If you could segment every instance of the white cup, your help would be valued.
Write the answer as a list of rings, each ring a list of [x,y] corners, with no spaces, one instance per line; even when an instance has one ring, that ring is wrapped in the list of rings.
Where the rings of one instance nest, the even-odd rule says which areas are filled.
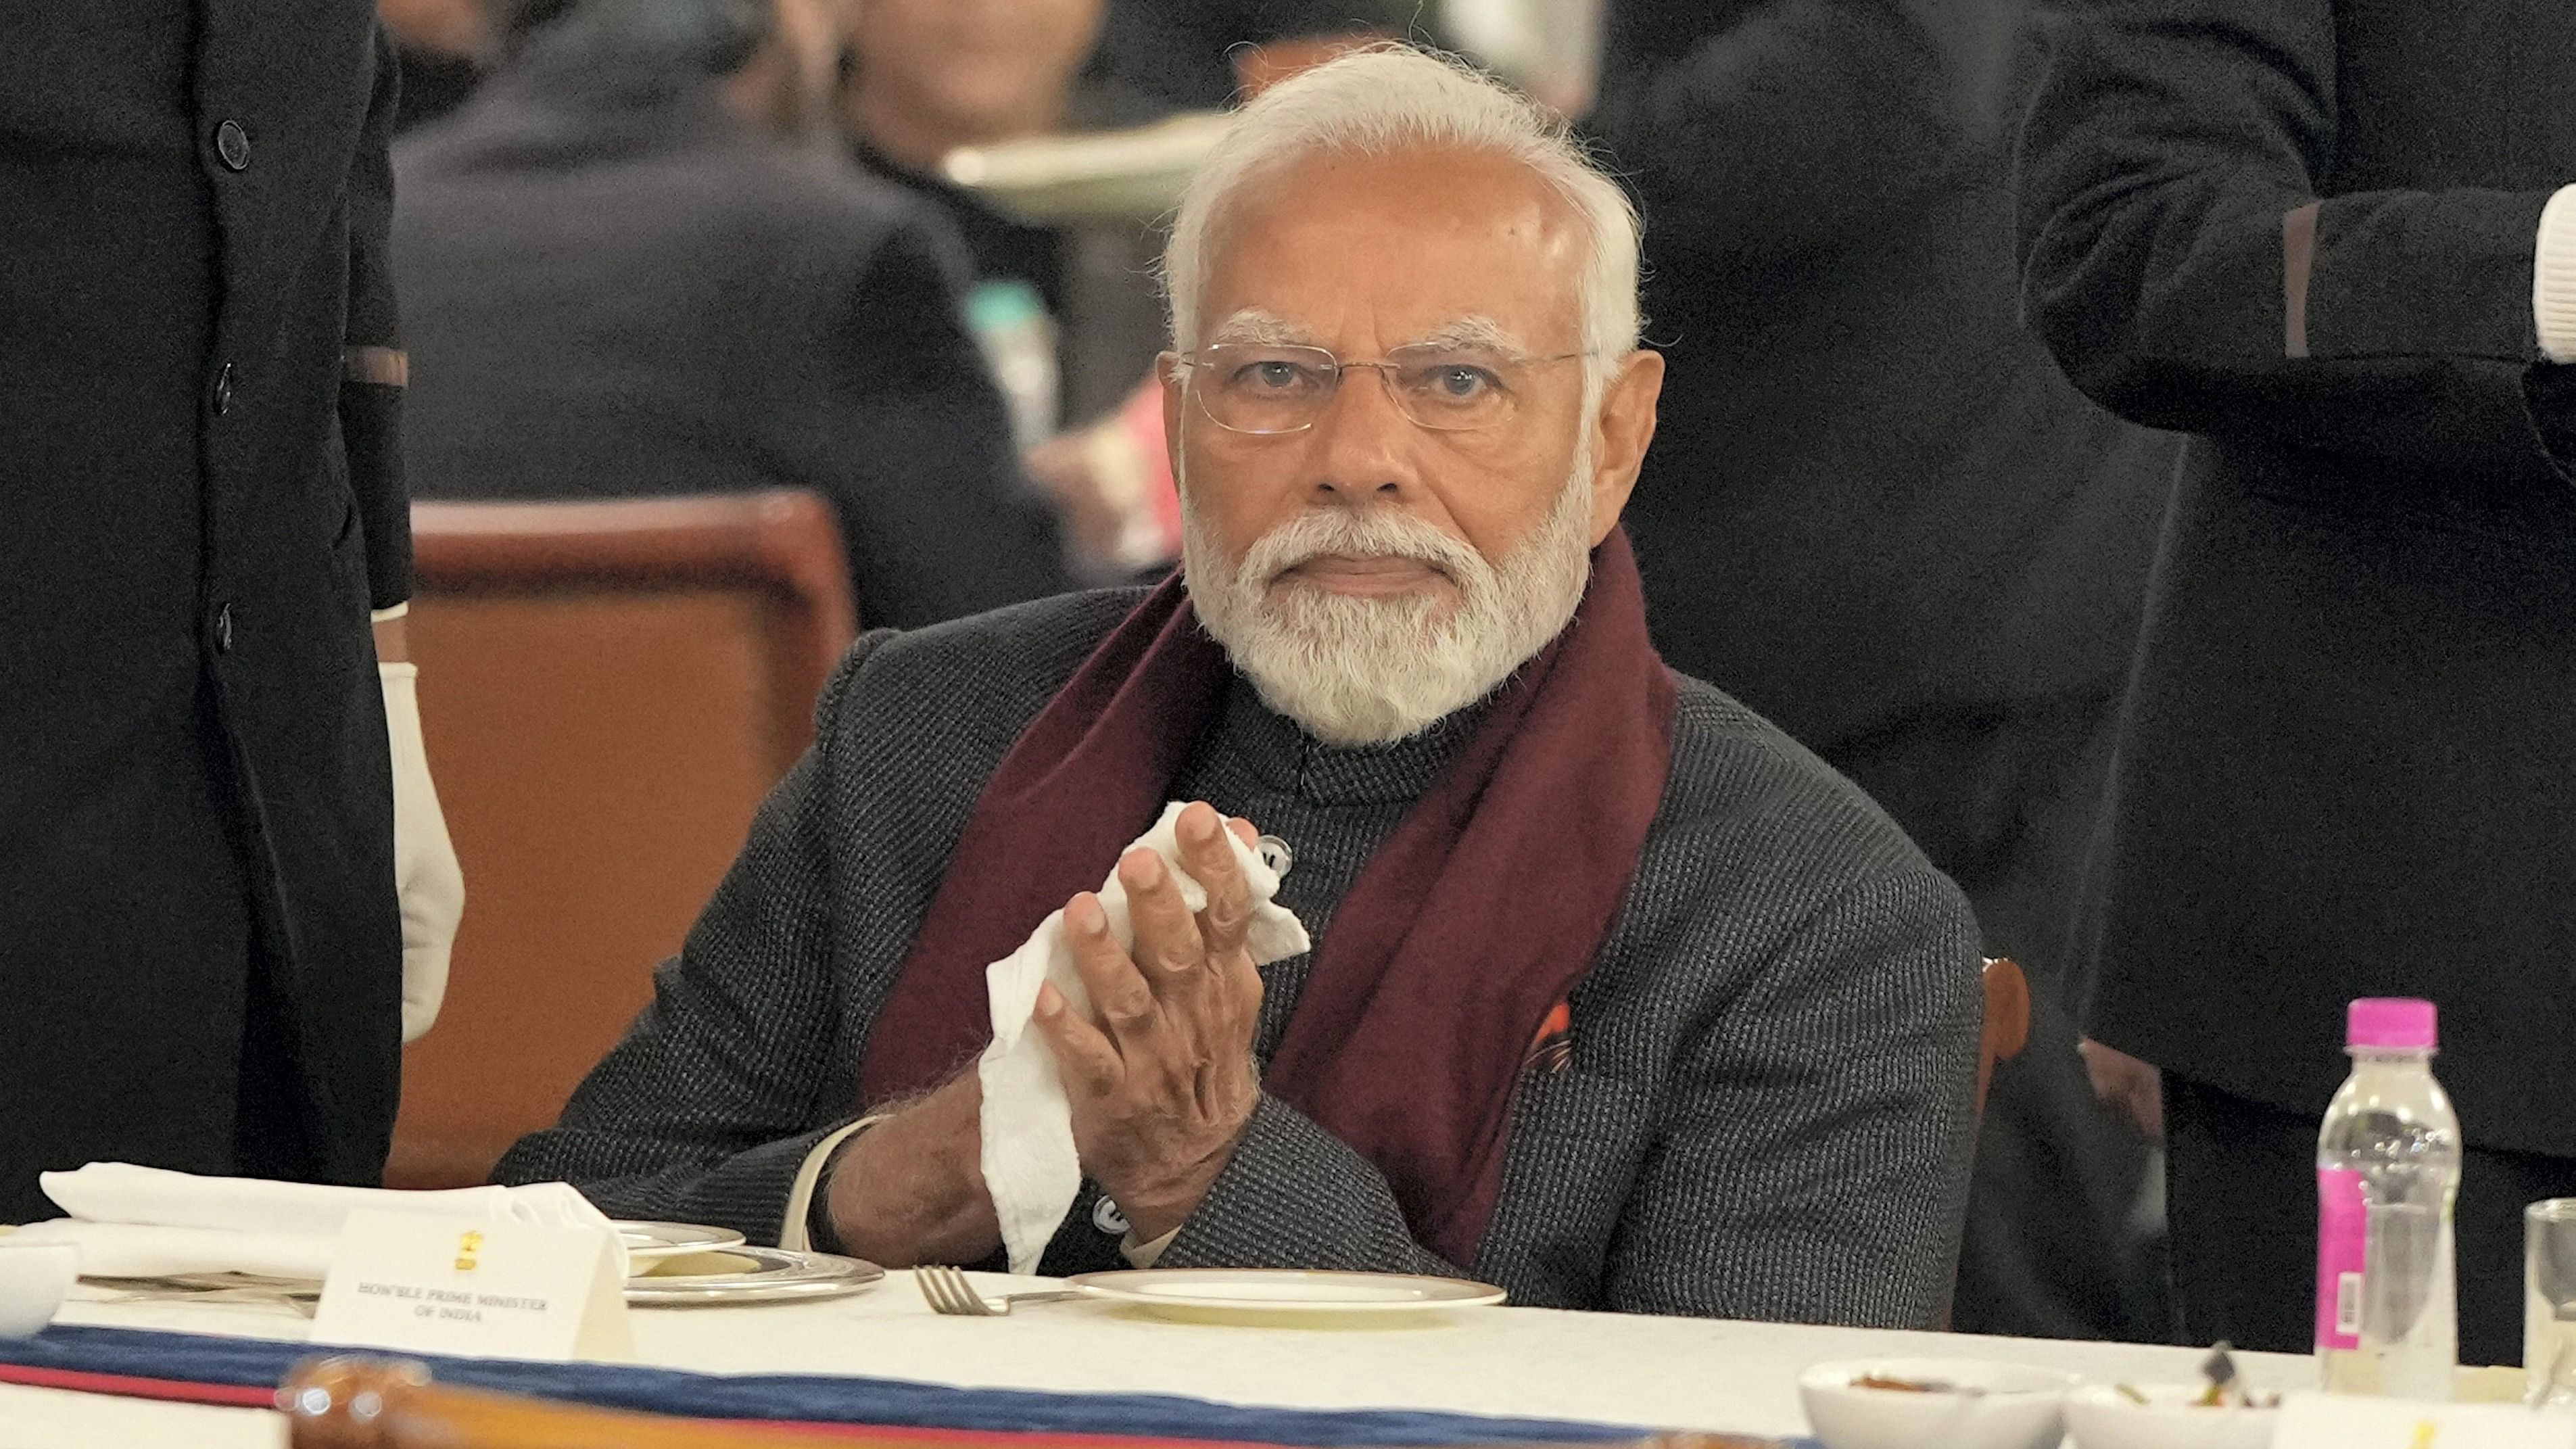
[[[26,1337],[42,1331],[51,1321],[78,1276],[79,1248],[70,1244],[12,1244],[0,1237],[0,1337]]]

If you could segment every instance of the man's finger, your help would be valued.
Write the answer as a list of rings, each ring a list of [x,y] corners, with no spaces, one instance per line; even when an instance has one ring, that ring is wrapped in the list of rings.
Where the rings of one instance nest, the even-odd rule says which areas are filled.
[[[1160,994],[1185,984],[1206,957],[1198,925],[1180,894],[1179,882],[1157,853],[1142,848],[1129,852],[1117,870],[1127,894],[1134,941],[1132,957],[1153,991]]]
[[[1036,1025],[1052,1046],[1061,1077],[1068,1087],[1084,1089],[1094,1095],[1105,1095],[1116,1088],[1123,1076],[1123,1064],[1115,1047],[1105,1035],[1070,1009],[1070,1005],[1052,984],[1040,987],[1035,1017]]]
[[[1076,970],[1083,981],[1103,1029],[1122,1057],[1153,1030],[1161,1010],[1151,987],[1110,932],[1105,912],[1096,895],[1086,892],[1076,896],[1066,909],[1066,932]]]
[[[1252,909],[1249,887],[1216,811],[1203,804],[1194,804],[1183,811],[1176,826],[1184,868],[1203,887],[1207,901],[1197,920],[1203,952],[1208,959],[1223,959],[1242,948]]]

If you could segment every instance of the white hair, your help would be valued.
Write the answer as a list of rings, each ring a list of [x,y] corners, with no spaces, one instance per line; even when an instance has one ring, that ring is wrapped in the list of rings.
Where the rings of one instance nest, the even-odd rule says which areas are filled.
[[[1620,361],[1639,344],[1639,225],[1634,207],[1621,187],[1588,158],[1561,117],[1452,56],[1391,42],[1344,55],[1269,88],[1245,106],[1196,172],[1180,202],[1162,268],[1176,353],[1202,345],[1200,289],[1237,197],[1292,162],[1319,152],[1381,157],[1405,150],[1458,150],[1498,155],[1525,165],[1575,210],[1587,234],[1588,258],[1578,285],[1588,402],[1596,397]]]

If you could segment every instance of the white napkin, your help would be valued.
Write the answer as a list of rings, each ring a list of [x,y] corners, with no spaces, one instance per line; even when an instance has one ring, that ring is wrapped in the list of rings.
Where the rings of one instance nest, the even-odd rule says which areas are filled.
[[[70,1244],[79,1249],[79,1274],[92,1278],[158,1278],[192,1274],[235,1273],[301,1281],[318,1281],[326,1277],[336,1240],[300,1234],[91,1222],[65,1218],[24,1225],[7,1236],[6,1242],[16,1244]]]
[[[92,1163],[76,1171],[39,1174],[42,1190],[72,1216],[21,1227],[11,1238],[18,1242],[71,1242],[81,1247],[84,1276],[165,1276],[176,1273],[231,1272],[321,1279],[349,1212],[365,1208],[433,1214],[476,1221],[594,1229],[623,1244],[610,1219],[567,1183],[430,1191],[404,1191],[204,1176],[119,1163]]]
[[[1051,1049],[1032,1021],[1040,983],[1052,982],[1076,1012],[1091,1016],[1090,998],[1077,972],[1060,908],[1047,917],[1020,948],[987,968],[993,1039],[980,1059],[982,1167],[1014,1273],[1031,1273],[1079,1191],[1082,1175],[1071,1131],[1070,1107]],[[1230,830],[1223,831],[1255,901],[1246,941],[1255,963],[1264,965],[1310,949],[1309,934],[1291,911],[1273,902],[1280,876],[1249,846]],[[1134,845],[1154,849],[1171,869],[1192,911],[1205,908],[1205,891],[1181,869],[1175,823],[1186,802],[1174,802]],[[1112,936],[1130,950],[1134,940],[1124,889],[1113,868],[1099,894]]]

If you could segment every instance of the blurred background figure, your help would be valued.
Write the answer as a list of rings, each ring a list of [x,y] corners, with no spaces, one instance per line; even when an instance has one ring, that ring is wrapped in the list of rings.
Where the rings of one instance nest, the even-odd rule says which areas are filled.
[[[918,625],[1052,592],[1065,582],[1051,517],[1021,476],[1004,405],[964,324],[956,246],[946,227],[898,191],[855,173],[823,143],[841,31],[827,0],[524,0],[500,17],[505,63],[467,106],[396,147],[395,263],[414,354],[407,460],[415,494],[436,499],[639,496],[803,485],[823,493],[838,510],[863,625]]]
[[[1178,506],[1161,449],[1160,390],[1150,373],[1166,334],[1156,273],[1164,207],[1076,206],[1033,217],[1007,197],[955,183],[942,168],[960,150],[1113,133],[1224,104],[1241,90],[1375,34],[1400,32],[1414,5],[1171,4],[1158,0],[848,0],[840,120],[859,165],[937,208],[964,238],[974,270],[966,315],[1013,410],[1015,439],[1064,520],[1076,569],[1086,582],[1116,582],[1165,567],[1178,555]],[[1067,156],[1070,170],[1090,167],[1096,156]]]
[[[2039,48],[2018,0],[1611,0],[1594,129],[1632,183],[1646,219],[1648,337],[1670,360],[1659,430],[1628,517],[1664,657],[1757,708],[1863,786],[1972,897],[1990,953],[2020,960],[2034,989],[2032,1044],[1997,1076],[1985,1123],[1954,1321],[1976,1331],[2157,1340],[2170,1333],[2153,1268],[2124,1252],[2147,1180],[2148,1143],[2088,1090],[2067,1007],[2068,917],[2137,617],[2171,440],[2123,425],[2076,394],[2018,323],[2006,143]]]
[[[1168,115],[1172,108],[1114,83],[1081,78],[1102,28],[1104,0],[851,0],[847,7],[847,77],[839,111],[853,152],[864,168],[912,192],[948,217],[965,241],[975,271],[968,316],[1007,384],[1023,446],[1035,446],[1062,427],[1090,422],[1125,398],[1163,344],[1162,307],[1152,274],[1160,241],[1149,223],[1124,217],[1055,225],[1026,220],[939,175],[940,161],[956,149],[1065,133],[1136,125]]]
[[[462,104],[484,77],[494,60],[497,47],[492,15],[485,0],[379,0],[378,12],[394,42],[400,83],[396,127],[397,134],[449,113]]]

